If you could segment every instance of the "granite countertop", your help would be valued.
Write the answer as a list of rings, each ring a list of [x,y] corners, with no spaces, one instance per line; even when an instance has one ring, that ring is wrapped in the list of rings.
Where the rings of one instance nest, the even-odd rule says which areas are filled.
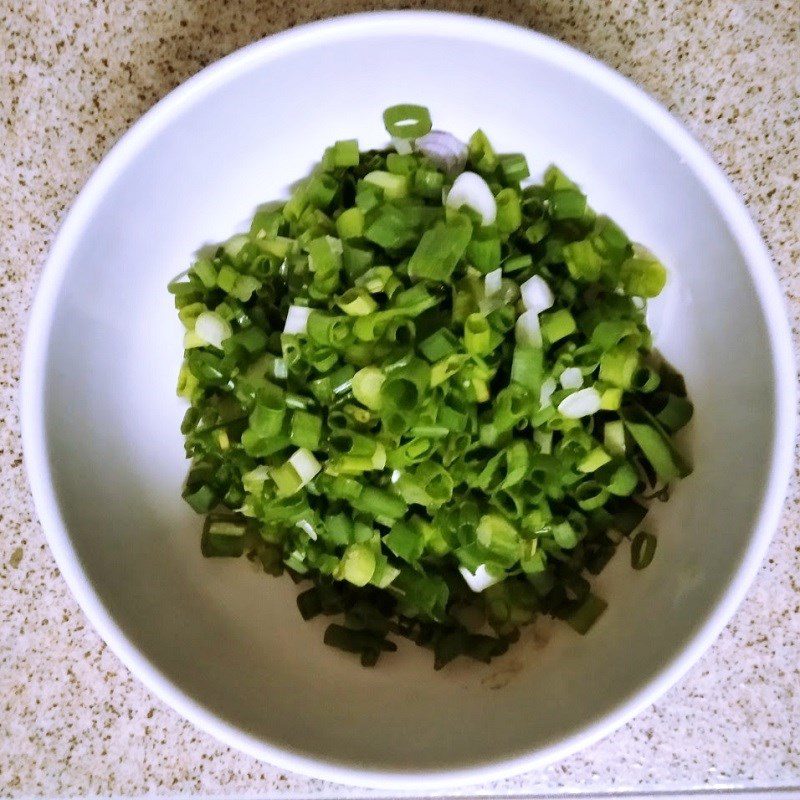
[[[393,5],[342,0],[226,0],[10,0],[0,5],[0,115],[4,140],[0,156],[0,239],[3,262],[0,295],[0,792],[5,796],[280,794],[346,796],[365,794],[286,773],[224,747],[156,700],[102,643],[66,589],[36,519],[23,470],[17,410],[21,343],[34,288],[56,227],[84,181],[121,133],[160,97],[203,66],[245,44],[287,26],[330,15]],[[409,4],[495,16],[542,31],[591,53],[639,82],[683,120],[718,159],[748,203],[771,249],[796,331],[800,307],[800,4],[795,0],[451,0],[433,3],[420,0]],[[734,787],[800,787],[800,494],[795,476],[779,531],[749,596],[710,652],[657,704],[601,743],[560,763],[493,787],[505,794]]]

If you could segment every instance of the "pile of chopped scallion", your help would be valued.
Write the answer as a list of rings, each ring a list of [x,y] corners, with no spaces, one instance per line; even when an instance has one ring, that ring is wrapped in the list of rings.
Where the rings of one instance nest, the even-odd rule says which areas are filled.
[[[433,651],[436,669],[462,654],[485,662],[504,652],[538,613],[563,619],[581,634],[589,630],[607,604],[592,593],[588,577],[601,572],[623,537],[631,537],[645,516],[647,498],[666,499],[669,483],[690,472],[670,438],[693,414],[681,376],[653,356],[643,300],[659,294],[667,278],[663,265],[607,217],[593,212],[580,188],[554,166],[534,185],[523,154],[498,154],[480,129],[466,143],[432,128],[427,108],[402,104],[383,114],[393,147],[361,152],[356,140],[337,141],[287,201],[256,213],[249,231],[228,240],[169,286],[187,333],[178,393],[191,403],[181,426],[191,464],[183,496],[206,519],[201,545],[204,556],[248,556],[269,573],[311,583],[297,598],[301,616],[341,615],[326,631],[325,643],[355,653],[370,667],[403,636]],[[631,564],[643,569],[653,557],[656,537],[640,531],[632,540]]]

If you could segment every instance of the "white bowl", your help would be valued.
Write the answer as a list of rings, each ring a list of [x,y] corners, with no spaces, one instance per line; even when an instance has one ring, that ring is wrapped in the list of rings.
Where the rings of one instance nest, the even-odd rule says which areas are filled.
[[[421,789],[485,781],[540,766],[590,743],[619,726],[672,685],[712,642],[743,597],[776,525],[792,460],[794,369],[782,300],[768,255],[744,207],[718,168],[675,120],[634,85],[596,61],[546,37],[498,22],[452,15],[403,12],[345,17],[295,29],[247,47],[197,75],[146,114],[104,160],[68,214],[49,258],[31,318],[24,364],[23,421],[26,459],[37,508],[61,571],[94,625],[119,657],[163,700],[222,741],[280,766],[336,781],[395,789]],[[259,203],[281,196],[334,139],[358,136],[363,146],[383,144],[382,109],[401,100],[429,105],[437,126],[464,135],[482,126],[499,148],[525,151],[535,175],[553,161],[579,180],[593,203],[661,256],[673,271],[670,288],[654,309],[658,345],[684,373],[697,409],[691,440],[695,472],[652,517],[660,548],[651,568],[635,574],[622,551],[598,582],[610,609],[586,638],[559,627],[544,649],[530,631],[508,656],[489,667],[465,662],[433,673],[429,653],[409,645],[371,671],[321,643],[325,622],[303,623],[296,611],[293,583],[257,574],[242,561],[203,560],[198,545],[200,522],[179,498],[186,469],[179,426],[183,409],[173,390],[181,357],[181,332],[165,283],[188,264],[196,248],[236,233]]]

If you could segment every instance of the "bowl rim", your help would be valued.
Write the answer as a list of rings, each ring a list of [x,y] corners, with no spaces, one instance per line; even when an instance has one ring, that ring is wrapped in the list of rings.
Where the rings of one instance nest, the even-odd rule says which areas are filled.
[[[20,405],[24,460],[36,510],[60,571],[89,620],[113,652],[158,697],[199,728],[232,747],[277,766],[318,778],[351,785],[389,790],[436,790],[487,782],[545,766],[594,743],[631,719],[674,685],[707,650],[735,612],[757,572],[778,523],[788,486],[795,438],[795,367],[791,336],[783,296],[769,253],[743,202],[715,161],[676,118],[640,87],[600,61],[546,35],[505,22],[449,12],[425,11],[387,11],[354,14],[325,19],[271,35],[244,47],[202,69],[155,104],[119,140],[98,165],[62,221],[43,270],[29,318],[24,345]],[[297,49],[354,36],[420,33],[428,35],[479,40],[544,58],[609,93],[651,127],[675,150],[708,192],[744,256],[765,319],[774,379],[775,420],[772,432],[772,454],[749,544],[728,586],[671,660],[609,712],[589,721],[569,735],[532,751],[524,748],[503,758],[433,770],[371,769],[353,762],[334,761],[289,750],[241,731],[186,694],[139,651],[107,611],[82,568],[59,510],[50,467],[45,429],[44,385],[51,325],[60,290],[74,250],[87,222],[116,178],[149,141],[185,107],[253,65],[267,63]]]

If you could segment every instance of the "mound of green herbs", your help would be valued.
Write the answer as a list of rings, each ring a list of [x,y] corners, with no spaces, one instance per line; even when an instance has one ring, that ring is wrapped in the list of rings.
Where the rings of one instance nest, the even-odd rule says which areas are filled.
[[[205,520],[201,547],[204,556],[247,556],[273,575],[286,574],[310,585],[297,598],[302,616],[341,615],[326,631],[325,641],[372,665],[403,636],[434,651],[436,669],[462,654],[485,662],[504,652],[538,613],[562,619],[583,634],[607,605],[591,591],[590,576],[600,573],[623,538],[632,536],[646,514],[646,498],[666,499],[669,484],[689,471],[670,438],[692,415],[682,378],[652,354],[643,298],[658,295],[667,277],[663,266],[608,218],[593,212],[577,185],[552,166],[541,183],[530,183],[526,161],[520,154],[497,154],[481,130],[469,139],[465,169],[483,178],[495,200],[497,214],[490,225],[468,204],[455,208],[443,201],[457,176],[412,147],[431,127],[425,108],[401,107],[386,111],[387,128],[406,146],[362,153],[356,141],[337,141],[287,201],[257,213],[248,232],[228,240],[169,285],[187,334],[178,392],[191,404],[181,425],[191,466],[182,496]],[[630,558],[637,569],[653,558],[655,537],[641,531],[633,539]]]

